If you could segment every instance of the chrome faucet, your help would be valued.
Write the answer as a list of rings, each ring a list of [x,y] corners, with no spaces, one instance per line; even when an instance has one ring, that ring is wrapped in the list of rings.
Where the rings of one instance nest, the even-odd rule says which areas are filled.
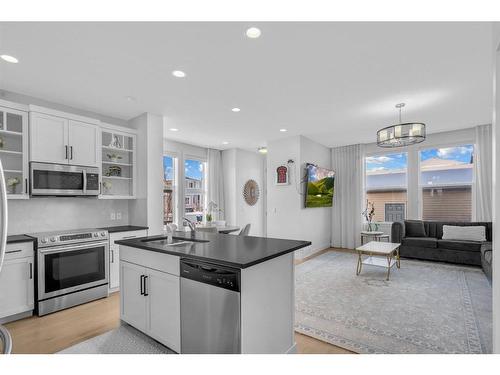
[[[195,224],[189,219],[185,217],[182,218],[187,222],[189,227],[190,227],[190,229],[194,234],[195,230]]]

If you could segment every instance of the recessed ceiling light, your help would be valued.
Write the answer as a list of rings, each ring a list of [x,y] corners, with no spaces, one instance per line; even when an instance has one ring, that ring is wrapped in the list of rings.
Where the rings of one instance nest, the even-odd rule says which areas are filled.
[[[175,132],[176,132],[180,129],[175,128],[171,128],[168,130]]]
[[[222,143],[223,145],[227,145],[230,143],[227,141],[223,141]]]
[[[250,38],[254,39],[260,37],[261,33],[261,30],[255,27],[252,27],[248,29],[247,28],[246,33],[247,37]]]
[[[1,58],[5,61],[11,63],[18,63],[18,59],[12,56],[8,55],[0,55],[0,59]]]
[[[287,129],[283,128],[279,129],[280,132],[287,132]]]
[[[242,110],[240,108],[236,107],[235,107],[230,110],[233,112],[239,112]]]
[[[267,147],[259,147],[258,150],[259,153],[263,154],[267,154]]]
[[[187,74],[183,71],[179,70],[174,70],[172,73],[172,75],[178,78],[184,78],[186,75]]]
[[[132,96],[126,96],[125,99],[130,102],[136,101],[136,98]]]

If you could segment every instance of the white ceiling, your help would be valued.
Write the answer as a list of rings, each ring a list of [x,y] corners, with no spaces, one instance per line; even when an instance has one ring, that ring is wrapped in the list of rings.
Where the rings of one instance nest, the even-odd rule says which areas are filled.
[[[491,122],[492,84],[491,23],[209,23],[0,23],[0,54],[9,54],[19,58],[19,64],[9,64],[0,59],[0,88],[123,119],[129,119],[146,111],[166,116],[168,128],[179,128],[177,133],[167,131],[167,138],[219,148],[255,148],[272,139],[301,134],[328,146],[374,141],[376,129],[397,121],[395,103],[407,102],[402,120],[426,122],[429,133],[468,127]],[[245,31],[251,25],[263,30],[260,39],[247,39]],[[170,72],[176,69],[186,71],[187,78],[174,78]],[[242,112],[232,113],[231,107],[240,107]],[[125,96],[134,96],[136,101],[126,101]],[[279,128],[288,128],[288,133],[280,133]],[[222,147],[223,141],[231,143]]]

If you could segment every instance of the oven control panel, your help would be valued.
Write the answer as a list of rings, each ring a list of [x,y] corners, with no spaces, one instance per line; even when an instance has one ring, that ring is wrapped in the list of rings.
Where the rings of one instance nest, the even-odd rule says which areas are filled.
[[[40,234],[36,236],[38,240],[38,246],[41,247],[55,246],[59,245],[75,243],[81,243],[93,241],[98,241],[107,240],[109,236],[107,231],[101,230],[96,230],[61,233],[54,233]]]

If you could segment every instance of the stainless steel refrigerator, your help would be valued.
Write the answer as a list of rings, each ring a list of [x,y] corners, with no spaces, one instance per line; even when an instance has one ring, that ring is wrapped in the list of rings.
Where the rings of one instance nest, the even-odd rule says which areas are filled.
[[[5,177],[1,160],[0,161],[0,274],[2,269],[6,249],[7,231],[7,221],[8,217],[7,196],[5,180]],[[0,324],[0,337],[1,347],[4,354],[10,354],[12,347],[12,340],[10,335],[7,329]]]

